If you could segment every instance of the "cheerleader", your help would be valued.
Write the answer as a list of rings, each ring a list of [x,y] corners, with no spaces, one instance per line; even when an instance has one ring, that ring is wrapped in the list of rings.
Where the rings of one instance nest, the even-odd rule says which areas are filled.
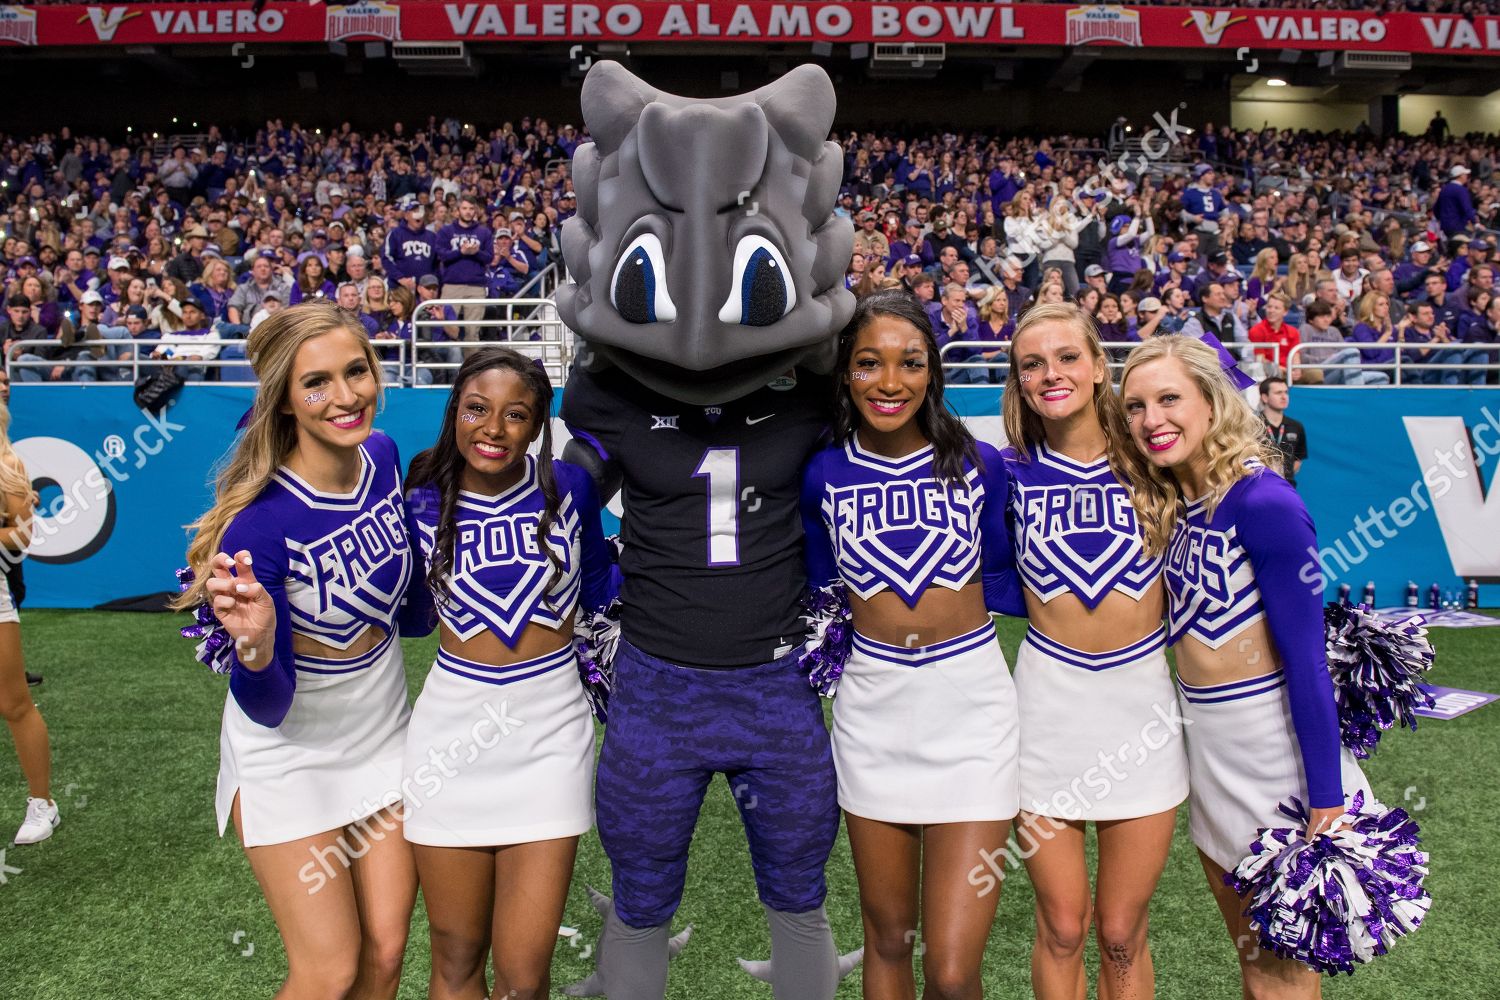
[[[412,713],[405,753],[406,838],[413,846],[431,927],[432,961],[430,996],[441,1000],[489,996],[484,981],[486,953],[493,950],[497,997],[549,996],[549,969],[580,835],[591,827],[594,730],[571,642],[575,608],[601,609],[610,599],[610,563],[600,527],[600,506],[590,477],[576,466],[552,461],[550,425],[553,391],[544,369],[510,349],[490,347],[471,353],[457,373],[437,443],[414,459],[407,483],[411,533],[422,551],[426,631],[433,627],[431,608],[441,620],[441,647]],[[541,436],[539,454],[526,453]]]
[[[1002,453],[1011,484],[1010,525],[1030,626],[1018,653],[1014,678],[1020,710],[1020,798],[1024,831],[1017,839],[1036,893],[1037,936],[1031,962],[1034,994],[1040,998],[1082,998],[1088,993],[1082,953],[1092,921],[1100,947],[1100,998],[1153,996],[1154,974],[1147,938],[1149,904],[1167,860],[1178,806],[1188,795],[1187,765],[1165,651],[1161,556],[1145,552],[1126,483],[1146,474],[1132,444],[1093,320],[1076,305],[1040,305],[1026,314],[1015,335],[1003,409],[1008,448]],[[1097,887],[1091,892],[1085,853],[1086,823],[1094,822],[1098,840]]]
[[[841,579],[849,590],[855,635],[833,708],[832,742],[840,807],[844,808],[859,886],[866,944],[863,979],[865,998],[912,996],[914,934],[920,916],[927,990],[941,996],[979,996],[982,956],[999,893],[975,892],[974,861],[981,851],[1002,852],[1017,807],[1017,714],[1015,693],[988,611],[1020,614],[1022,606],[1005,524],[1006,474],[997,451],[976,442],[945,406],[937,346],[921,305],[904,292],[887,291],[862,299],[840,340],[833,446],[815,455],[804,475],[802,505],[810,583],[815,586]]]
[[[1238,395],[1213,348],[1193,338],[1164,335],[1134,348],[1124,369],[1122,395],[1134,443],[1148,462],[1149,475],[1136,482],[1135,499],[1148,551],[1165,555],[1169,641],[1175,649],[1181,712],[1187,726],[1191,835],[1232,940],[1236,942],[1245,996],[1317,997],[1320,976],[1305,966],[1257,949],[1241,900],[1222,878],[1246,856],[1259,828],[1284,825],[1276,805],[1295,795],[1309,809],[1308,839],[1331,826],[1353,794],[1370,788],[1350,753],[1342,748],[1325,648],[1320,581],[1310,587],[1306,567],[1316,565],[1317,542],[1309,514],[1294,489],[1278,473],[1256,417]]]
[[[16,845],[37,843],[50,837],[60,821],[59,810],[50,795],[51,762],[48,729],[28,690],[17,609],[5,574],[0,572],[0,714],[6,720],[28,788],[26,816],[13,839]],[[9,436],[10,413],[6,404],[0,402],[0,559],[16,566],[24,556],[29,543],[33,512],[37,497],[22,461],[13,449]]]
[[[215,505],[196,522],[187,560],[197,579],[177,601],[180,608],[208,601],[231,640],[229,690],[221,730],[217,809],[221,836],[231,818],[282,936],[290,968],[281,996],[395,997],[416,889],[416,869],[400,830],[401,763],[409,708],[396,618],[412,569],[396,447],[371,426],[381,387],[379,363],[362,327],[329,303],[311,302],[282,310],[256,329],[246,343],[259,386],[248,425],[217,481]]]

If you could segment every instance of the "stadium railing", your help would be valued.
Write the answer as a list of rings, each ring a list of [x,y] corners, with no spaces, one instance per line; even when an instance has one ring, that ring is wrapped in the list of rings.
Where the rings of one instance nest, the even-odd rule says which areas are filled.
[[[1011,340],[994,341],[953,340],[940,347],[940,362],[945,369],[1008,369]],[[1265,356],[1269,353],[1271,359],[1267,372],[1280,366],[1280,344],[1246,343],[1235,341],[1224,345],[1243,362],[1266,365]],[[1126,355],[1141,341],[1101,341],[1107,356],[1107,366],[1116,378],[1124,368]],[[977,349],[989,351],[1001,350],[1007,355],[1006,360],[977,360],[955,361],[946,360],[951,351]],[[945,387],[950,389],[979,388],[985,384],[973,385],[959,383]]]
[[[1492,373],[1500,371],[1500,344],[1479,344],[1455,342],[1449,345],[1395,342],[1373,345],[1346,342],[1342,344],[1308,343],[1295,345],[1287,354],[1287,368],[1294,376],[1297,371],[1312,369],[1358,372],[1383,372],[1389,376],[1389,387],[1418,388],[1498,388],[1500,384],[1491,383]],[[1339,363],[1301,361],[1304,349],[1328,351],[1361,346],[1394,350],[1394,361],[1389,364],[1374,364],[1361,360]],[[1422,361],[1418,352],[1423,350],[1481,352],[1488,356],[1485,362]],[[1372,385],[1349,386],[1355,388],[1386,388],[1386,383]],[[1444,377],[1452,377],[1457,381],[1443,382]],[[1477,373],[1480,379],[1476,382],[1469,379]],[[1436,381],[1425,381],[1429,377],[1435,377]]]
[[[564,325],[551,298],[528,297],[496,300],[434,299],[420,303],[415,310],[413,345],[415,349],[407,382],[418,387],[445,388],[447,383],[441,373],[457,371],[468,351],[499,343],[540,361],[555,385],[561,385],[574,358],[573,334]],[[462,319],[462,308],[475,306],[481,303],[486,307],[486,316],[474,319]],[[444,328],[457,328],[460,339],[434,340],[435,331]],[[422,371],[432,372],[431,386],[422,386],[416,373]],[[444,318],[442,310],[444,306],[454,309],[455,319]],[[472,329],[476,340],[461,339]]]
[[[242,357],[199,360],[160,359],[149,356],[155,347],[163,345],[180,347],[193,342],[182,337],[167,336],[124,340],[88,341],[84,346],[102,345],[112,357],[53,360],[7,357],[5,368],[14,386],[68,385],[81,384],[70,379],[50,382],[45,373],[40,381],[28,380],[22,372],[33,371],[47,373],[58,366],[68,370],[87,369],[96,377],[92,381],[104,385],[132,385],[143,376],[165,368],[198,368],[219,372],[219,382],[251,384],[256,381],[250,361]],[[410,344],[403,340],[373,342],[380,352],[395,348],[398,358],[381,360],[384,366],[396,366],[402,372],[408,372]],[[13,353],[36,355],[36,349],[55,349],[59,343],[53,339],[15,340],[11,345]],[[212,343],[221,350],[232,345],[243,345],[243,340],[220,340]],[[133,355],[128,358],[118,357],[126,349]]]

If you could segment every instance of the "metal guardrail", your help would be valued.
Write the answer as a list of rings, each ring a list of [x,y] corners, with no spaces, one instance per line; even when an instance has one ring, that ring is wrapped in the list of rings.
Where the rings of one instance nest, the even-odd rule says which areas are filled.
[[[432,372],[431,386],[440,388],[447,384],[442,373],[457,371],[466,352],[499,342],[527,356],[540,360],[555,385],[562,385],[573,360],[573,334],[562,322],[552,297],[498,299],[431,299],[418,304],[414,316],[413,358],[408,383],[423,388],[419,371]],[[462,309],[478,306],[501,312],[499,317],[464,319]],[[458,333],[457,339],[436,339],[433,335],[439,329]],[[455,319],[443,318],[442,307],[453,308]],[[475,334],[471,340],[467,335],[470,330]]]
[[[248,358],[222,358],[223,348],[246,343],[240,339],[222,339],[210,341],[221,353],[213,359],[191,360],[156,358],[150,356],[151,350],[162,345],[178,347],[203,342],[195,339],[169,335],[153,338],[109,339],[83,342],[72,346],[79,348],[98,346],[104,348],[107,357],[51,360],[44,359],[32,360],[14,356],[20,354],[36,354],[36,348],[55,349],[59,342],[51,339],[13,340],[4,368],[15,386],[77,384],[73,378],[53,381],[49,377],[52,370],[60,367],[66,370],[85,369],[96,377],[91,380],[104,384],[133,384],[144,374],[167,367],[202,368],[215,371],[234,370],[244,375],[227,380],[238,383],[254,383],[255,379]],[[382,365],[396,365],[403,373],[408,371],[410,344],[405,340],[371,341],[382,355]],[[394,348],[398,353],[395,360],[384,360],[383,351]],[[39,380],[28,379],[22,372],[35,371],[44,373]],[[130,351],[130,357],[119,356],[126,351]]]
[[[1389,383],[1361,384],[1334,383],[1335,387],[1364,388],[1398,387],[1409,388],[1450,388],[1454,387],[1497,388],[1500,384],[1490,384],[1490,372],[1500,372],[1500,343],[1476,344],[1459,342],[1431,343],[1410,343],[1397,341],[1374,343],[1345,341],[1341,343],[1299,343],[1288,352],[1287,365],[1290,374],[1308,370],[1322,370],[1326,379],[1328,371],[1347,371],[1350,375],[1379,371],[1389,377]],[[1389,363],[1374,363],[1361,360],[1340,363],[1301,361],[1304,350],[1339,351],[1350,348],[1394,350],[1393,361]],[[1481,352],[1490,356],[1490,360],[1481,363],[1453,361],[1407,360],[1408,355],[1420,356],[1420,351],[1443,352]],[[1438,373],[1433,381],[1425,381],[1424,373]],[[1443,377],[1452,375],[1458,381],[1444,383]],[[1469,378],[1480,373],[1480,380],[1476,382]]]
[[[1008,340],[953,340],[942,346],[939,352],[940,362],[945,369],[973,369],[1008,368],[1010,363],[1008,358],[1012,342]],[[1231,341],[1223,345],[1243,362],[1265,361],[1264,357],[1256,357],[1270,351],[1272,357],[1271,365],[1279,367],[1280,344]],[[1142,342],[1141,341],[1101,341],[1107,356],[1107,366],[1111,372],[1118,374],[1124,367],[1126,354]],[[946,356],[954,349],[981,349],[990,351],[999,350],[1005,352],[1007,360],[997,360],[947,361]],[[945,388],[959,389],[971,387],[962,383]]]

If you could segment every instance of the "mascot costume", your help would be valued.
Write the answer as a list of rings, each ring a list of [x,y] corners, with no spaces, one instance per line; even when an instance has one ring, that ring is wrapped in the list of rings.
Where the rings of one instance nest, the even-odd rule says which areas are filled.
[[[562,228],[563,253],[574,282],[558,294],[560,316],[585,342],[563,396],[562,414],[574,437],[565,456],[593,472],[605,497],[624,489],[621,632],[596,789],[598,833],[612,864],[613,897],[600,948],[600,978],[610,1000],[661,1000],[667,984],[668,927],[683,893],[690,843],[706,788],[716,772],[728,777],[747,835],[758,893],[769,920],[772,954],[769,975],[777,1000],[832,998],[842,970],[826,917],[824,868],[840,824],[833,764],[819,700],[797,663],[804,631],[798,603],[805,583],[798,504],[801,468],[827,434],[837,336],[855,308],[842,280],[853,248],[851,223],[831,213],[844,169],[842,149],[827,139],[836,106],[832,85],[822,69],[805,65],[747,96],[699,100],[661,93],[613,62],[595,63],[582,86],[582,112],[594,142],[578,147],[572,164],[579,211]]]

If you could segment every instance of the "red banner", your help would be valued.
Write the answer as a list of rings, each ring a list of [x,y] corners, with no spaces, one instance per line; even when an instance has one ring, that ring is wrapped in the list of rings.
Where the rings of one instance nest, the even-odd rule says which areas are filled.
[[[1177,48],[1325,49],[1500,56],[1500,17],[1305,11],[1296,10],[971,3],[814,3],[734,2],[674,3],[655,0],[576,2],[445,2],[390,0],[347,5],[270,2],[257,13],[250,3],[61,5],[35,8],[0,6],[0,44],[62,46],[137,44],[363,41],[655,41],[767,43],[870,42]]]

